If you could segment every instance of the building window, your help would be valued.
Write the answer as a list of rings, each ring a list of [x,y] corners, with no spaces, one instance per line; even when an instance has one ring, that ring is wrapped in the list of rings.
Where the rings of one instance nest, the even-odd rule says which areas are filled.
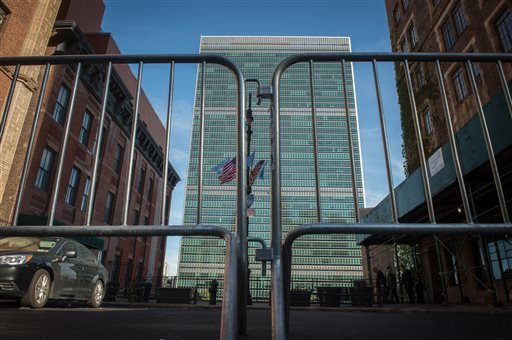
[[[5,21],[7,17],[7,13],[6,12],[1,6],[0,9],[0,28],[1,26]]]
[[[138,225],[140,220],[140,210],[136,209],[135,208],[134,217],[133,225]]]
[[[458,101],[461,102],[468,96],[468,94],[466,86],[463,72],[462,68],[459,67],[455,72],[452,77],[457,96]]]
[[[115,195],[111,192],[109,192],[107,196],[106,204],[105,209],[105,217],[104,222],[107,224],[112,224],[114,207],[115,197]]]
[[[405,52],[403,53],[409,52],[409,49],[408,44],[406,39],[404,38],[401,42],[400,44],[401,52]]]
[[[44,191],[48,191],[49,177],[51,171],[53,160],[55,153],[51,148],[45,147],[42,155],[38,171],[36,176],[35,185],[38,188]]]
[[[404,10],[407,10],[410,2],[410,0],[404,0],[402,1]]]
[[[400,22],[401,18],[401,14],[400,9],[398,4],[397,4],[394,10],[394,16],[396,25],[397,24]]]
[[[508,240],[500,240],[488,243],[489,256],[491,264],[493,276],[497,280],[503,279],[500,268],[498,255],[497,251],[498,251],[501,259],[501,263],[503,271],[506,277],[512,275],[512,243]]]
[[[122,163],[123,159],[123,147],[118,143],[116,147],[115,153],[114,164],[114,172],[119,175],[121,172]]]
[[[62,85],[59,91],[56,104],[52,115],[53,119],[61,125],[64,125],[65,117],[68,107],[70,90],[64,85]]]
[[[74,166],[73,166],[70,177],[65,197],[65,202],[70,205],[74,206],[75,202],[78,184],[80,175],[80,171]]]
[[[442,28],[443,34],[446,50],[451,50],[453,47],[455,43],[455,36],[452,25],[450,21],[446,21]]]
[[[412,48],[413,48],[417,45],[418,41],[416,31],[414,25],[411,25],[408,31],[409,39],[411,43]]]
[[[85,211],[86,210],[89,198],[91,186],[91,180],[89,176],[86,178],[85,185],[82,200],[81,207],[81,211]]]
[[[474,75],[476,81],[482,80],[481,79],[481,71],[479,66],[477,62],[473,62],[473,60],[471,63],[473,71],[473,75]],[[468,50],[468,53],[474,53],[474,51],[475,50],[472,49]]]
[[[431,135],[434,133],[434,129],[430,109],[427,108],[424,113],[424,118],[425,128],[427,135]]]
[[[79,136],[79,142],[85,146],[87,147],[89,139],[90,131],[92,123],[92,116],[89,112],[85,111],[84,114],[82,123]]]
[[[461,4],[459,3],[453,13],[453,16],[456,28],[458,33],[461,34],[466,29],[467,25],[467,23],[463,9]]]
[[[138,185],[137,190],[139,194],[141,194],[143,193],[145,177],[145,170],[141,168],[140,172]]]
[[[149,225],[149,216],[145,215],[144,220],[144,225]]]
[[[149,179],[148,190],[148,195],[147,199],[150,201],[151,201],[153,193],[153,185],[154,179],[152,178]]]
[[[99,146],[99,158],[102,159],[103,157],[105,147],[105,143],[107,136],[107,128],[105,127],[103,127],[103,130],[100,143]]]
[[[425,71],[423,63],[419,63],[418,67],[416,69],[416,75],[417,89],[421,89],[425,84],[426,86],[426,80]]]
[[[512,17],[511,10],[507,9],[497,19],[495,24],[502,47],[504,52],[512,52]]]

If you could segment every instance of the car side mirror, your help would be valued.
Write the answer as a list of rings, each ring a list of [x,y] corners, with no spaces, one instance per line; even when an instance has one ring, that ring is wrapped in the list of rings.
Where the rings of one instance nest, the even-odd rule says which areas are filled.
[[[64,260],[67,258],[76,258],[77,256],[76,251],[68,251],[64,253],[63,261]]]

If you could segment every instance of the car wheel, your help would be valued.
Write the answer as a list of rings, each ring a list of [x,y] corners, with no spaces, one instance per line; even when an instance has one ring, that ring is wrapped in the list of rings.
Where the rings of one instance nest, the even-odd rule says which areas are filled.
[[[102,302],[105,293],[104,288],[102,281],[98,280],[97,280],[95,284],[90,298],[87,304],[91,307],[95,308],[99,308]]]
[[[50,293],[51,285],[51,276],[47,270],[42,269],[37,271],[36,272],[31,281],[27,294],[20,301],[22,306],[28,306],[32,308],[41,308],[45,306],[47,302]]]

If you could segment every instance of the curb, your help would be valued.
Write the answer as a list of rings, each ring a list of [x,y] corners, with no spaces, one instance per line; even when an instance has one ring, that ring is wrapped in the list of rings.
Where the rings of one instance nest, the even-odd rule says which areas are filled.
[[[512,314],[512,306],[499,307],[478,305],[473,306],[451,305],[430,305],[419,307],[407,306],[388,307],[353,307],[349,306],[335,307],[322,307],[318,306],[306,307],[291,307],[291,311],[322,312],[375,313],[462,313],[485,314]],[[221,304],[212,305],[204,304],[176,304],[151,302],[143,303],[123,302],[104,302],[101,307],[136,308],[156,309],[161,308],[187,309],[208,310],[219,309],[223,308]],[[247,310],[270,310],[270,306],[265,303],[260,305],[248,305]]]

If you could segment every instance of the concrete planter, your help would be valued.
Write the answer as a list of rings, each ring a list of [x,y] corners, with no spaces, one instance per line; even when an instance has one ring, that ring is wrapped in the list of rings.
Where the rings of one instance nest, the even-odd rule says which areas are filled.
[[[170,303],[189,304],[192,298],[193,290],[192,288],[156,288],[156,297],[157,303]]]

